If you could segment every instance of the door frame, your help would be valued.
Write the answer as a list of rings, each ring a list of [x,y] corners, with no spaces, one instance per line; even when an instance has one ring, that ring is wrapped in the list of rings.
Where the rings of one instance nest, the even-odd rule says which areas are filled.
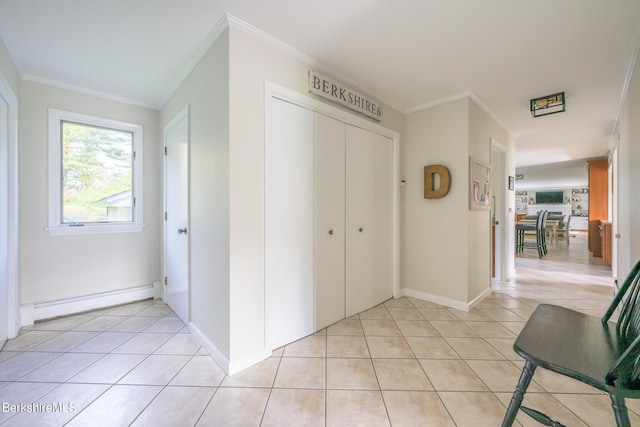
[[[492,187],[492,194],[495,198],[495,206],[493,207],[498,223],[496,226],[495,251],[495,276],[494,280],[501,281],[507,278],[506,258],[507,250],[508,235],[506,226],[508,222],[508,191],[506,165],[506,147],[493,138],[490,138],[491,162],[492,176],[493,180]],[[497,156],[493,155],[497,152]]]
[[[392,215],[393,275],[392,294],[395,299],[399,296],[399,265],[399,191],[400,187],[399,170],[399,132],[387,128],[322,101],[267,80],[265,84],[264,108],[265,114],[264,130],[265,146],[267,146],[271,133],[270,127],[272,112],[271,104],[273,98],[279,99],[310,110],[333,118],[353,126],[362,128],[384,136],[390,138],[393,144],[393,198]],[[265,300],[264,304],[265,326],[265,349],[268,358],[272,349],[270,331],[271,326],[270,317],[271,298],[267,281],[265,279]],[[266,221],[264,225],[266,240]]]
[[[19,259],[19,242],[18,237],[19,233],[18,174],[18,100],[0,72],[0,96],[8,105],[7,141],[6,153],[7,159],[6,188],[4,183],[0,189],[0,197],[5,198],[7,205],[7,234],[0,239],[0,245],[5,246],[7,251],[6,267],[7,295],[7,339],[14,338],[18,334],[21,324],[20,316]]]
[[[163,127],[163,150],[166,146],[167,132],[177,124],[181,120],[186,118],[187,122],[187,194],[187,231],[187,286],[188,292],[187,299],[187,318],[191,321],[191,284],[190,280],[191,274],[191,260],[190,256],[191,246],[191,230],[190,226],[191,222],[190,195],[191,188],[190,175],[190,112],[189,105],[186,105]],[[168,206],[167,195],[167,157],[163,153],[163,205],[164,215],[166,215]],[[166,216],[164,216],[163,257],[163,274],[166,280],[167,274],[167,235],[168,237]],[[162,289],[162,298],[163,302],[167,303],[166,281],[164,279]]]

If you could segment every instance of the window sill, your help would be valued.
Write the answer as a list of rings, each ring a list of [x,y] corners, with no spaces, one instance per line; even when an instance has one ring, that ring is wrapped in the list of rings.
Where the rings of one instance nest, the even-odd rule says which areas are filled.
[[[141,232],[145,226],[144,224],[102,224],[92,225],[86,224],[81,226],[58,226],[45,228],[45,230],[49,232],[50,236],[69,236],[82,235],[105,234],[113,234],[122,233]]]

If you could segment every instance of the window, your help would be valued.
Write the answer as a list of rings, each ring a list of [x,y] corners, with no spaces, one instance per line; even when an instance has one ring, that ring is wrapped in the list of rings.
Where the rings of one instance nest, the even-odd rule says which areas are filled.
[[[49,231],[51,235],[85,234],[142,231],[142,220],[142,126],[59,110],[49,109]]]

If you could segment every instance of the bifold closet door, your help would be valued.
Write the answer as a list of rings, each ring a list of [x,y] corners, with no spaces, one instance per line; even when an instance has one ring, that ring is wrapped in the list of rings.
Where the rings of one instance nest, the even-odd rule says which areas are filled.
[[[393,161],[394,157],[393,140],[378,134],[373,134],[373,177],[374,194],[373,209],[373,227],[375,231],[373,237],[373,301],[375,305],[385,301],[393,296],[393,170]]]
[[[314,161],[313,126],[313,111],[273,98],[271,108],[270,132],[265,150],[265,275],[269,321],[269,343],[272,349],[297,340],[314,332],[313,235],[314,226],[313,195],[314,191],[313,176]]]
[[[390,139],[360,128],[347,125],[346,130],[346,311],[347,317],[368,309],[391,297],[393,284],[392,275],[392,243],[393,145]]]
[[[315,330],[321,329],[343,319],[345,314],[345,123],[315,112],[314,117],[314,281],[315,303]]]
[[[374,234],[373,225],[373,133],[347,124],[346,129],[346,316],[348,317],[370,308],[373,304],[373,271],[372,267]]]

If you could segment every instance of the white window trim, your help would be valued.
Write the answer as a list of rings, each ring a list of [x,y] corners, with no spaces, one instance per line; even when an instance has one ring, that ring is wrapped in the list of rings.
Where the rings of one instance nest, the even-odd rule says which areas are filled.
[[[48,137],[49,159],[49,223],[46,229],[51,236],[60,236],[115,233],[140,232],[144,229],[143,215],[143,127],[139,125],[82,114],[49,108]],[[62,181],[61,120],[84,124],[116,129],[132,132],[134,136],[133,143],[133,150],[135,154],[133,162],[133,193],[135,200],[135,206],[133,210],[133,221],[121,223],[104,223],[97,224],[85,223],[80,226],[75,226],[71,224],[63,224],[61,219],[62,203],[61,191]]]

